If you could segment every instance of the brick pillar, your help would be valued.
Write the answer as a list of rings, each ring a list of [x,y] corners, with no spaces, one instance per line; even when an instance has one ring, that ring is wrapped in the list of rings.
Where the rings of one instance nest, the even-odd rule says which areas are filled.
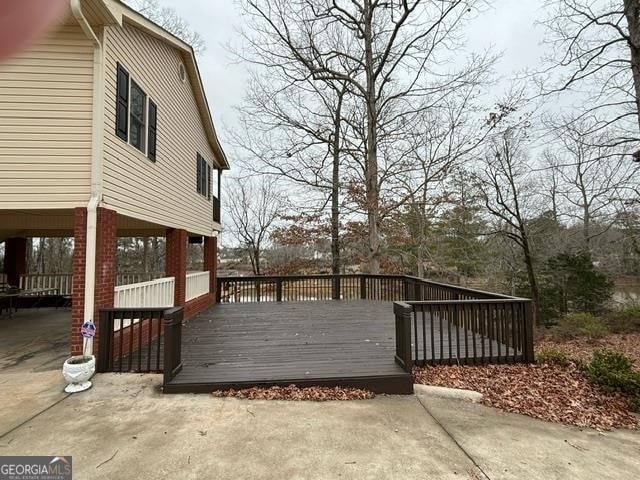
[[[210,272],[209,292],[214,295],[214,301],[216,302],[219,300],[215,297],[217,289],[217,237],[205,237],[204,242],[204,266],[203,270]]]
[[[97,325],[99,318],[99,310],[105,308],[110,308],[114,306],[114,291],[116,284],[116,264],[117,242],[117,212],[99,206],[97,213],[96,277],[94,311],[94,321]]]
[[[86,208],[77,207],[74,211],[74,240],[73,263],[72,294],[72,311],[71,334],[71,355],[77,355],[82,353],[83,342],[80,333],[80,328],[84,321],[85,276],[86,254],[86,237],[87,215]]]
[[[7,275],[7,283],[12,286],[19,286],[19,276],[27,273],[27,243],[26,238],[20,237],[13,237],[5,240],[5,248],[4,271]]]
[[[166,276],[175,277],[175,287],[174,306],[184,306],[186,295],[186,275],[187,253],[187,246],[188,236],[185,230],[170,228],[166,230],[166,259],[165,264]]]
[[[97,325],[99,318],[99,309],[113,307],[114,299],[114,289],[116,281],[116,246],[117,232],[116,225],[117,215],[115,211],[99,207],[97,213],[96,252],[94,309],[93,320]],[[86,250],[87,212],[85,208],[75,208],[74,237],[73,282],[71,349],[72,355],[82,354],[83,341],[79,331],[84,320],[84,309]],[[99,345],[99,330],[94,340],[93,349],[93,354],[97,356]]]

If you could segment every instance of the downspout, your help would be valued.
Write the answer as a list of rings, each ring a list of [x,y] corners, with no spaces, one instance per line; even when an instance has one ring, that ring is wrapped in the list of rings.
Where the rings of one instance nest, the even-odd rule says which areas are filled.
[[[92,41],[94,47],[93,56],[93,98],[92,123],[91,174],[91,181],[90,196],[87,208],[85,275],[84,310],[84,321],[93,322],[95,299],[96,236],[97,226],[97,210],[102,198],[102,156],[103,152],[104,84],[103,49],[99,39],[82,12],[81,0],[70,0],[71,12],[88,38]],[[87,355],[91,355],[93,351],[93,338],[84,339],[83,352]]]

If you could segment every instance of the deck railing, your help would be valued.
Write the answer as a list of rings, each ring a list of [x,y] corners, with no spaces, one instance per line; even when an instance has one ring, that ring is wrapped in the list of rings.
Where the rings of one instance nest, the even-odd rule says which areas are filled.
[[[160,307],[162,308],[173,307],[174,303],[175,277],[166,277],[160,279],[128,285],[117,286],[114,290],[114,306],[117,308],[143,308]]]
[[[47,289],[57,289],[59,295],[68,296],[72,295],[72,279],[73,275],[70,273],[53,274],[46,273],[42,274],[24,274],[19,276],[19,288],[22,290]],[[140,273],[120,273],[116,275],[116,285],[119,286],[145,282],[160,278],[164,275],[160,272]],[[0,274],[0,283],[6,283],[6,274]]]
[[[441,363],[458,364],[532,362],[534,358],[533,353],[533,325],[530,299],[507,299],[448,300],[442,301],[394,302],[394,311],[396,322],[396,361],[409,372],[414,365],[437,364]]]
[[[210,271],[204,271],[202,272],[194,272],[186,274],[186,301],[188,301],[209,293],[209,285]]]
[[[181,369],[180,340],[180,327],[183,316],[183,307],[164,309],[162,308],[126,309],[118,308],[101,310],[98,328],[99,344],[97,372],[116,372],[165,373],[165,377],[176,374]]]
[[[409,371],[414,364],[451,363],[468,363],[533,361],[533,323],[530,300],[435,282],[411,276],[362,274],[354,275],[269,276],[259,277],[218,277],[218,301],[223,303],[242,302],[272,302],[340,299],[345,300],[356,299],[393,301],[396,320],[396,361]]]
[[[119,286],[150,281],[165,277],[164,276],[164,272],[133,272],[131,273],[118,273],[116,276],[116,285]]]
[[[302,275],[296,276],[225,277],[219,277],[217,281],[217,297],[221,303],[247,302],[267,302],[323,300],[337,299],[350,300],[354,299],[385,300],[391,301],[405,299],[406,276],[376,275]]]
[[[48,290],[54,292],[50,294],[55,295],[57,290],[57,295],[68,296],[72,294],[72,274],[30,274],[28,275],[19,275],[19,286],[20,290]]]

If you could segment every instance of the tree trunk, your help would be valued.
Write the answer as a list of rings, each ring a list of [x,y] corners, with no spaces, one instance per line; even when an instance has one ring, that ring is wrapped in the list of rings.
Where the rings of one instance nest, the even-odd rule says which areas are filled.
[[[338,94],[338,102],[334,121],[333,144],[332,148],[333,160],[331,200],[331,242],[332,264],[332,274],[337,275],[341,273],[340,245],[339,232],[340,225],[339,218],[340,213],[339,202],[340,158],[340,149],[341,137],[340,133],[341,123],[341,113],[343,98],[345,91],[344,87]]]
[[[260,254],[260,248],[259,246],[256,246],[252,247],[250,252],[250,256],[252,259],[252,263],[254,274],[255,275],[261,275]]]
[[[527,271],[528,279],[530,286],[532,301],[532,312],[535,325],[540,325],[540,319],[538,314],[539,310],[539,302],[540,298],[538,285],[533,264],[533,262],[528,239],[526,232],[521,229],[522,241],[522,247]]]
[[[364,34],[365,52],[365,64],[367,83],[366,105],[367,111],[367,146],[365,166],[366,207],[369,232],[369,273],[379,275],[380,271],[379,202],[377,148],[377,111],[373,53],[373,38],[372,34],[373,12],[369,0],[364,3],[364,14],[365,30]]]
[[[635,98],[637,118],[640,132],[640,17],[640,2],[637,0],[624,0],[624,11],[627,22],[630,38],[629,45],[631,56],[631,66],[634,85]]]

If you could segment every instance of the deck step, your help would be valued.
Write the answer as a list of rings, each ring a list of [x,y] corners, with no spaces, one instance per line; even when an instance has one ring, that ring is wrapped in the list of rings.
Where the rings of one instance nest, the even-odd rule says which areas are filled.
[[[274,386],[288,386],[293,384],[300,388],[320,386],[325,387],[359,388],[371,391],[377,394],[385,394],[404,395],[413,393],[413,380],[411,375],[405,372],[394,375],[365,376],[333,378],[295,379],[252,381],[228,382],[219,382],[202,380],[197,382],[192,382],[181,380],[179,375],[163,387],[163,393],[209,393],[215,391],[234,389],[236,390],[257,387],[267,388]]]

